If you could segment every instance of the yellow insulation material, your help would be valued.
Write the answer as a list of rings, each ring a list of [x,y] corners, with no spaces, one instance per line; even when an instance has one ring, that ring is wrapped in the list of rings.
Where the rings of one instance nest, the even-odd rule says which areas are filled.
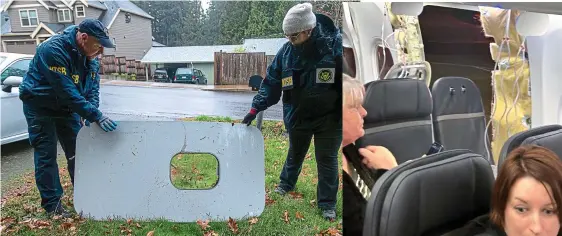
[[[386,2],[387,14],[389,19],[395,30],[394,38],[399,46],[398,54],[399,62],[418,62],[425,61],[424,49],[423,44],[419,22],[417,16],[413,16],[397,15],[393,14],[391,10],[391,6],[390,2]],[[407,54],[404,53],[403,48],[407,49]]]
[[[512,10],[509,25],[509,44],[505,43],[498,58],[498,52],[505,34],[509,11],[501,9],[489,7],[480,7],[482,26],[487,37],[493,37],[495,42],[490,45],[490,50],[492,58],[496,63],[499,59],[499,70],[492,71],[492,87],[495,83],[494,95],[496,100],[493,103],[492,129],[489,130],[494,133],[492,140],[492,152],[495,162],[497,163],[502,146],[509,137],[517,133],[529,129],[525,119],[531,117],[531,99],[528,93],[529,79],[529,67],[528,62],[522,60],[521,55],[517,55],[523,40],[518,34],[515,27],[515,20],[519,12]],[[508,46],[511,53],[508,52]],[[517,102],[515,101],[518,94]]]

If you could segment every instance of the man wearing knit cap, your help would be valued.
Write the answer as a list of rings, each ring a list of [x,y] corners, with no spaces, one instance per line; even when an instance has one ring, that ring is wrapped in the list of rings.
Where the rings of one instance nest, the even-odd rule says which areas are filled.
[[[261,88],[253,100],[251,109],[242,122],[249,125],[255,119],[257,113],[277,104],[282,96],[284,124],[289,134],[289,148],[286,161],[280,176],[280,182],[275,192],[284,195],[295,188],[306,153],[314,135],[315,154],[318,170],[317,204],[322,211],[323,217],[329,220],[336,220],[336,205],[338,185],[338,151],[342,140],[341,99],[341,72],[342,40],[341,35],[331,19],[325,15],[312,13],[312,4],[304,3],[292,7],[287,13],[283,22],[283,29],[285,36],[290,40],[279,51],[267,71],[267,76],[262,82]]]

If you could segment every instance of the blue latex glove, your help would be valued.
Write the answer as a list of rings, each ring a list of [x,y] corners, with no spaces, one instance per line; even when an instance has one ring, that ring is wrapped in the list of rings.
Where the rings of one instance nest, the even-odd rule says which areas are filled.
[[[100,127],[106,132],[114,131],[117,127],[117,123],[116,123],[108,117],[104,115],[103,115],[101,119],[97,122]]]

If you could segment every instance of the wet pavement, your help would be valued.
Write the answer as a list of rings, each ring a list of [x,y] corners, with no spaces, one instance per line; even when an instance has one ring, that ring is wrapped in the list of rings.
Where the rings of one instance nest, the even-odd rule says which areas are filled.
[[[246,92],[226,92],[206,91],[194,88],[153,88],[133,87],[111,86],[104,86],[102,90],[102,102],[100,106],[101,110],[111,114],[117,114],[126,116],[130,114],[139,114],[144,116],[173,118],[197,116],[199,115],[228,116],[235,119],[242,119],[250,109],[252,100],[256,93]],[[264,113],[264,119],[273,120],[281,120],[283,111],[279,102]]]
[[[215,116],[228,116],[234,119],[242,119],[250,109],[252,98],[257,93],[247,92],[228,92],[206,91],[195,88],[157,88],[114,86],[101,86],[101,99],[100,110],[116,121],[137,121],[141,120],[162,121],[170,121],[180,118],[202,115]],[[33,170],[33,152],[27,140],[1,146],[1,181],[7,181],[25,172]],[[264,112],[264,120],[282,120],[282,108],[280,102]],[[64,158],[62,149],[59,144],[59,158]],[[1,191],[4,192],[4,186]]]

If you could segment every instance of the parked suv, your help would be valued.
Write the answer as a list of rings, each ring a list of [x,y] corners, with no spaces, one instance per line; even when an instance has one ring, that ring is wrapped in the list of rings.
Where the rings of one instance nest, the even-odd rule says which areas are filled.
[[[170,77],[169,79],[168,74],[166,70],[167,69],[159,68],[154,71],[153,78],[154,82],[170,82]]]
[[[176,71],[173,82],[176,83],[182,83],[203,84],[207,84],[207,80],[203,73],[199,70],[198,69],[186,68],[178,68]]]

